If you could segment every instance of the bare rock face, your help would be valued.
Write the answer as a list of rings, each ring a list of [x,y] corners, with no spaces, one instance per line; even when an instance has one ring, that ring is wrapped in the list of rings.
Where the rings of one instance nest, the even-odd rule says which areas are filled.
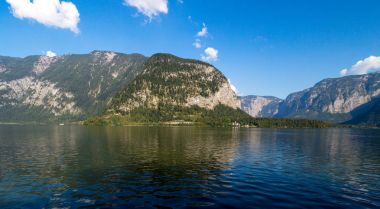
[[[269,96],[245,96],[240,98],[241,102],[241,109],[248,113],[249,114],[254,117],[262,117],[269,118],[273,117],[278,113],[278,109],[280,104],[282,100],[278,98]]]
[[[109,51],[95,51],[91,53],[94,59],[94,62],[99,62],[99,61],[103,63],[105,63],[107,64],[112,62],[113,60],[117,55],[117,53]]]
[[[40,57],[37,62],[34,63],[33,69],[32,71],[37,74],[41,74],[42,73],[49,68],[51,64],[55,62],[58,58],[57,57],[41,56]]]
[[[373,73],[371,74],[350,76],[339,78],[322,80],[313,87],[297,93],[290,94],[280,106],[277,117],[289,117],[308,118],[328,120],[336,122],[341,122],[350,119],[352,111],[380,96],[380,73]]]
[[[240,102],[236,94],[232,89],[228,81],[223,74],[214,67],[209,64],[200,61],[184,59],[166,54],[155,54],[144,65],[143,73],[140,75],[121,92],[113,98],[111,108],[123,113],[127,113],[130,111],[139,107],[156,108],[161,105],[168,105],[188,107],[193,106],[198,106],[202,108],[212,109],[217,105],[222,104],[234,108],[240,108]]]
[[[240,97],[242,104],[241,109],[254,117],[266,117],[289,118],[300,118],[324,120],[335,122],[344,122],[350,120],[355,117],[355,121],[360,121],[360,118],[357,118],[357,112],[361,112],[365,111],[367,104],[371,104],[375,99],[377,102],[380,97],[380,72],[371,74],[351,76],[323,80],[311,88],[291,94],[284,100],[273,97],[250,96]]]
[[[235,109],[240,108],[240,100],[237,99],[237,95],[236,94],[231,88],[229,84],[230,83],[223,83],[222,85],[216,93],[207,97],[206,97],[199,95],[195,97],[191,97],[187,99],[186,106],[191,106],[196,105],[200,107],[208,109],[212,109],[219,104],[222,104],[231,107]]]
[[[0,92],[8,92],[6,93],[0,94],[1,101],[0,106],[4,106],[7,101],[15,105],[21,104],[27,106],[43,107],[52,112],[56,116],[60,116],[64,114],[69,114],[76,115],[81,113],[81,110],[77,107],[75,103],[73,94],[61,90],[56,88],[55,84],[51,83],[47,81],[41,81],[37,80],[32,77],[25,77],[25,78],[14,80],[10,82],[0,82]]]

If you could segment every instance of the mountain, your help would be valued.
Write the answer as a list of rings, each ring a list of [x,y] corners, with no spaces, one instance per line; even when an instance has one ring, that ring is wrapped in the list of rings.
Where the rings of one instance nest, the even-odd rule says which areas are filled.
[[[276,97],[270,96],[259,96],[251,95],[249,96],[244,96],[240,97],[241,103],[241,109],[243,110],[253,117],[258,117],[271,118],[275,116],[278,112],[279,106],[280,104],[283,100]]]
[[[73,54],[56,57],[40,56],[31,56],[23,58],[0,57],[0,121],[44,121],[49,120],[82,118],[103,112],[110,98],[142,72],[142,67],[147,58],[142,55],[136,54],[126,54],[103,51],[93,51],[92,53],[83,55]]]
[[[380,73],[370,73],[372,74],[347,76],[339,78],[332,78],[323,80],[311,88],[291,94],[280,104],[278,113],[275,117],[286,118],[302,118],[324,120],[336,122],[342,122],[350,120],[353,115],[353,111],[357,108],[375,99],[380,96]]]
[[[251,117],[240,109],[240,101],[230,85],[226,77],[218,70],[210,64],[196,60],[186,59],[181,58],[168,54],[155,54],[146,61],[143,66],[143,71],[137,77],[114,96],[111,101],[106,114],[101,117],[90,118],[85,124],[100,125],[104,124],[121,125],[137,123],[144,123],[195,124],[206,124],[216,126],[231,126],[231,124],[238,122],[245,125],[251,125]]]
[[[155,54],[144,63],[143,72],[139,75],[122,90],[113,97],[106,114],[101,117],[94,117],[85,121],[85,125],[119,125],[142,124],[196,125],[225,126],[234,126],[275,127],[291,127],[296,128],[311,127],[320,128],[329,127],[329,124],[320,121],[304,120],[274,119],[255,119],[240,109],[240,101],[236,94],[231,87],[226,77],[218,70],[210,64],[196,60],[184,59],[168,54]]]
[[[380,98],[377,98],[359,107],[352,111],[352,119],[350,120],[345,122],[344,124],[352,125],[356,125],[375,126],[380,127]]]
[[[252,116],[260,118],[264,117],[285,118],[298,118],[319,120],[356,125],[360,124],[371,125],[378,125],[379,117],[379,109],[378,109],[380,94],[380,72],[363,75],[356,75],[337,78],[324,79],[312,87],[302,91],[290,94],[284,101],[275,97],[249,96],[240,97],[241,103],[241,109]]]
[[[137,123],[182,124],[197,124],[219,126],[243,125],[261,127],[328,127],[328,124],[318,121],[278,119],[255,119],[240,109],[241,104],[239,99],[231,87],[226,77],[218,70],[210,64],[196,60],[184,59],[168,54],[156,54],[148,58],[138,54],[125,54],[106,51],[94,51],[89,54],[70,54],[56,57],[42,56],[30,56],[23,58],[0,57],[0,122],[43,122],[78,121],[86,119],[86,124],[106,124],[121,125]]]
[[[212,109],[219,104],[236,109],[240,107],[240,102],[236,94],[232,89],[226,77],[218,70],[210,64],[196,60],[184,59],[168,54],[155,54],[144,63],[143,72],[138,76],[112,99],[111,108],[116,111],[124,114],[129,112],[134,109],[141,107],[148,108],[156,108],[164,105],[188,107],[197,106],[201,108]]]
[[[94,51],[89,54],[71,54],[57,57],[39,56],[31,56],[24,58],[0,57],[0,121],[6,122],[19,121],[74,120],[78,120],[103,113],[112,97],[111,107],[113,108],[120,104],[117,110],[131,110],[139,107],[152,108],[164,104],[190,107],[195,106],[207,109],[211,109],[220,104],[235,109],[240,107],[240,102],[223,74],[212,66],[200,61],[183,59],[167,54],[156,54],[149,58],[136,54],[124,54],[106,51]]]

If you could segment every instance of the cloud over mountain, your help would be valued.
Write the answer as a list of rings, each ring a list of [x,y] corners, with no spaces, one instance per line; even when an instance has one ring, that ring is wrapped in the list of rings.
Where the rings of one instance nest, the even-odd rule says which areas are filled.
[[[359,61],[349,69],[344,69],[340,71],[341,76],[354,75],[358,75],[365,74],[376,71],[380,70],[380,56],[378,57],[375,56],[371,56],[369,57]]]
[[[31,19],[36,21],[44,25],[49,26],[55,27],[63,29],[68,29],[75,33],[79,33],[78,24],[80,20],[80,15],[76,7],[73,3],[64,1],[56,0],[32,0],[34,1],[26,0],[5,0],[10,6],[12,13],[16,18],[23,19]]]
[[[50,57],[55,57],[58,55],[56,53],[50,50],[46,52],[45,55],[45,56]]]
[[[202,60],[207,61],[217,61],[218,59],[218,50],[214,48],[210,47],[209,47],[205,49],[204,54],[203,56],[202,54]]]

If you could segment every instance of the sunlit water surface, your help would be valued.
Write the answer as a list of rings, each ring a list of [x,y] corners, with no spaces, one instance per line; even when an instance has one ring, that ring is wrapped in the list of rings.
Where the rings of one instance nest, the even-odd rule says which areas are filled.
[[[136,208],[280,208],[380,208],[380,130],[340,129],[315,130],[311,129],[222,129],[183,127],[112,127],[108,128],[73,126],[15,126],[1,125],[0,130],[0,208]]]

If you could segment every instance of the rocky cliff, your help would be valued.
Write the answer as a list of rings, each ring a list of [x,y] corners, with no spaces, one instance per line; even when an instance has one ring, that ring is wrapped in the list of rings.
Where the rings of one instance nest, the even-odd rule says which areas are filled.
[[[259,117],[270,118],[275,116],[278,112],[279,106],[282,101],[282,100],[276,97],[268,96],[259,96],[249,95],[251,96],[246,96],[240,97],[241,103],[241,109],[248,113],[249,114],[254,117]]]
[[[279,111],[276,117],[280,117],[303,118],[328,120],[336,122],[342,122],[352,118],[351,112],[362,105],[367,103],[380,96],[380,73],[372,73],[372,74],[348,76],[339,78],[326,79],[321,81],[311,88],[307,89],[303,91],[291,94],[282,102],[279,108]]]

